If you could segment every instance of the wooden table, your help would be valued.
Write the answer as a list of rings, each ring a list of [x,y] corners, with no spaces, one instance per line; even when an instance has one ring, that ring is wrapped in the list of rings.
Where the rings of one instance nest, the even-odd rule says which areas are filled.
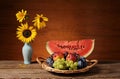
[[[59,74],[51,73],[42,69],[38,63],[35,63],[37,62],[28,65],[24,65],[23,62],[24,61],[0,61],[0,78],[15,78],[20,79],[18,78],[22,78],[26,79],[24,78],[31,79],[29,78],[37,79],[35,78],[40,79],[57,79],[55,78],[60,79],[120,79],[120,61],[114,61],[100,62],[87,72],[85,73],[73,74],[69,75]]]

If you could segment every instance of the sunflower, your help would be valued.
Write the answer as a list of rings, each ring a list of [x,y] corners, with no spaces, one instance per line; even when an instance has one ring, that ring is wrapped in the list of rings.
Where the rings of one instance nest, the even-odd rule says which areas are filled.
[[[34,26],[35,26],[39,29],[40,29],[46,26],[45,21],[48,21],[48,18],[43,16],[43,14],[39,15],[40,14],[35,14],[37,15],[33,21],[31,22],[34,22]]]
[[[22,42],[27,43],[31,42],[33,39],[34,41],[34,39],[37,34],[35,27],[34,29],[33,26],[28,27],[28,23],[24,24],[21,23],[21,27],[20,25],[17,29],[16,35],[17,33],[17,38],[22,41]]]
[[[26,14],[27,16],[27,11],[25,10],[24,12],[23,8],[20,12],[19,10],[17,14],[16,12],[16,17],[19,22],[23,22],[21,21],[25,20]]]

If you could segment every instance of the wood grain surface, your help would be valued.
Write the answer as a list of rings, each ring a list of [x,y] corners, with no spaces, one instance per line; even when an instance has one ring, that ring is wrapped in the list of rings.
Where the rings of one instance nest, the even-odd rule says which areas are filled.
[[[19,79],[23,78],[26,79],[119,79],[120,77],[120,70],[119,65],[120,67],[120,61],[108,61],[100,62],[97,64],[91,69],[87,72],[83,73],[73,74],[63,74],[51,73],[41,68],[41,66],[37,63],[33,63],[28,65],[24,65],[22,61],[0,61],[0,78],[11,79]]]
[[[49,56],[48,52],[46,50],[45,45],[46,47],[46,42],[50,40],[74,40],[89,39],[95,39],[95,47],[93,53],[88,57],[89,59],[108,60],[120,60],[120,9],[120,0],[0,0],[0,60],[23,60],[22,55],[21,48],[22,50],[23,43],[16,38],[16,29],[19,25],[19,24],[16,20],[15,14],[20,10],[23,9],[27,10],[30,15],[32,20],[37,13],[39,14],[43,13],[44,15],[45,16],[49,18],[49,21],[47,22],[47,26],[41,30],[39,30],[39,32],[37,36],[33,42],[31,44],[33,48],[34,51],[32,56],[33,60],[37,57],[40,56],[45,57],[45,58]]]

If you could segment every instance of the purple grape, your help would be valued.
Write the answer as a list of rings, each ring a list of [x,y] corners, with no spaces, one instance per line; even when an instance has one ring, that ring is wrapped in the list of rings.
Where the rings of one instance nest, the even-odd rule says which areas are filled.
[[[65,60],[68,54],[68,52],[65,52],[64,55]]]
[[[83,63],[80,59],[80,61],[78,61],[78,69],[84,68],[83,67]]]
[[[54,61],[53,61],[52,57],[48,57],[50,58],[47,58],[46,62],[49,66],[53,67],[53,65]]]
[[[85,57],[79,57],[81,58],[77,61],[82,61],[83,63],[83,67],[86,67],[87,65],[87,63]]]

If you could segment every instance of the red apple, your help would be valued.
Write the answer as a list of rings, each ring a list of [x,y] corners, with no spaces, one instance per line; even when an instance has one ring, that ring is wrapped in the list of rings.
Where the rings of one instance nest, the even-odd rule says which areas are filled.
[[[64,55],[63,54],[59,52],[55,52],[53,55],[53,59],[54,61],[58,59],[59,58],[64,58]]]
[[[77,59],[75,55],[71,53],[69,53],[66,58],[66,60],[69,60],[67,61],[72,60],[74,62],[76,62]]]

